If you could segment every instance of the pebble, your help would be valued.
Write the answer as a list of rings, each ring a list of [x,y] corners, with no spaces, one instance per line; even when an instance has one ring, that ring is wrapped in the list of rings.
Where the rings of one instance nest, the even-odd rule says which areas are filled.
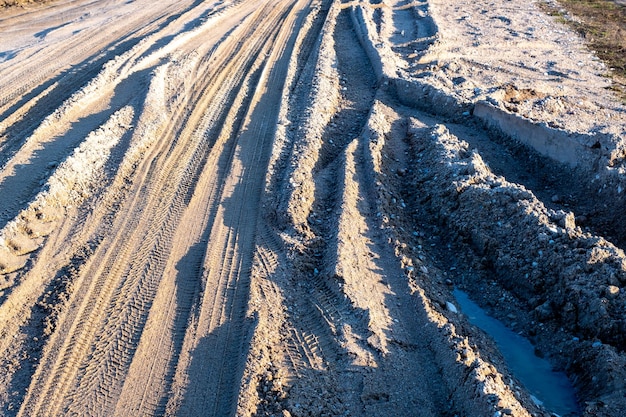
[[[607,288],[607,295],[613,298],[618,296],[620,292],[620,288],[616,286],[612,285],[609,285]]]
[[[453,313],[458,313],[458,311],[455,305],[450,302],[448,302],[447,300],[446,305],[447,310]]]
[[[593,343],[592,346],[594,348],[598,348],[602,346],[602,342],[597,341]]]
[[[558,194],[554,194],[551,198],[551,201],[554,203],[560,203],[562,201],[560,196]]]

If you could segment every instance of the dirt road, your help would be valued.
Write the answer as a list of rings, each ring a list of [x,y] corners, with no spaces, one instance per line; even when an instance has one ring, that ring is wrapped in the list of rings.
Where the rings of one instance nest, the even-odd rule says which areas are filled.
[[[626,229],[622,228],[626,111],[608,89],[607,69],[582,45],[582,41],[531,4],[512,9],[507,2],[274,0],[242,1],[59,0],[48,4],[4,11],[0,21],[0,257],[0,416],[227,416],[395,416],[546,416],[553,415],[617,416],[626,406],[626,294]],[[452,294],[460,288],[491,314],[534,343],[536,351],[569,376],[580,407],[557,408],[519,381],[491,338],[470,323]]]

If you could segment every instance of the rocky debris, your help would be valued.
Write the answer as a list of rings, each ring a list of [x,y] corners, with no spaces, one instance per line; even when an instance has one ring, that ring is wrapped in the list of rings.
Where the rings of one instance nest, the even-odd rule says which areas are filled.
[[[521,320],[530,335],[547,328],[573,335],[586,341],[583,345],[591,349],[587,355],[600,355],[593,361],[597,367],[590,371],[618,381],[624,370],[608,364],[624,361],[626,300],[621,289],[626,283],[626,257],[623,251],[601,237],[581,230],[571,212],[549,209],[528,190],[492,173],[478,153],[441,125],[429,131],[422,128],[409,128],[409,138],[414,157],[413,188],[434,219],[450,233],[458,243],[472,248],[475,271],[491,276],[496,286],[511,296],[513,304],[527,313],[531,320]],[[588,377],[587,371],[582,375],[576,360],[562,353],[561,360],[579,382]],[[584,393],[587,397],[610,395],[623,390],[622,386],[607,382],[599,389]],[[498,303],[504,318],[519,325],[519,313],[508,318],[503,303]],[[464,284],[480,293],[483,283],[468,281]],[[599,358],[609,352],[615,357],[606,364]],[[568,336],[555,336],[563,340]]]

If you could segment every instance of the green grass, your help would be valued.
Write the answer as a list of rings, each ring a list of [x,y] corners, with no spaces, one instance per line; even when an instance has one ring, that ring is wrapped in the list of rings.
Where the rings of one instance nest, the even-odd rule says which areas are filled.
[[[610,0],[556,0],[562,7],[556,8],[545,3],[540,3],[542,9],[551,15],[556,16],[556,20],[571,27],[584,38],[589,48],[610,68],[609,75],[613,81],[612,89],[616,91],[621,98],[626,102],[626,8]],[[567,17],[569,13],[573,18]],[[562,12],[567,10],[567,14]]]

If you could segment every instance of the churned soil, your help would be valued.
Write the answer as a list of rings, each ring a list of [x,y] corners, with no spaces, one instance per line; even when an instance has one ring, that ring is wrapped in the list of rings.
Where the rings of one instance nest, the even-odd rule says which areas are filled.
[[[580,405],[570,416],[619,416],[626,407],[626,231],[620,220],[625,201],[626,112],[609,68],[561,18],[536,2],[419,0],[344,1],[338,0],[193,1],[59,0],[35,7],[8,8],[0,16],[0,194],[0,281],[0,416],[114,415],[221,416],[554,416],[513,373],[490,336],[470,323],[452,293],[459,288],[491,315],[533,343],[536,353],[568,376]]]

